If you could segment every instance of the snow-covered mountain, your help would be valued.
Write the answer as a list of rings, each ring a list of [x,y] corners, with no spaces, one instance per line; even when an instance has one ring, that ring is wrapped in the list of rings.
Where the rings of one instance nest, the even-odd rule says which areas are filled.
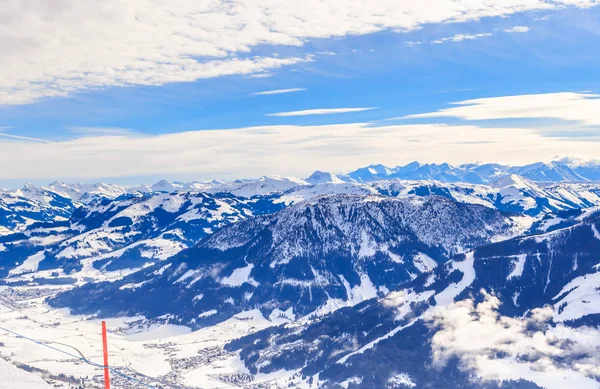
[[[267,315],[284,314],[291,318],[316,312],[323,313],[385,294],[428,272],[454,255],[486,243],[521,234],[526,230],[520,217],[506,215],[487,207],[460,203],[438,196],[402,199],[368,195],[333,195],[321,197],[289,207],[277,213],[244,220],[223,229],[201,241],[196,247],[184,251],[175,257],[115,282],[89,284],[64,294],[52,301],[55,306],[68,306],[75,312],[99,312],[103,315],[113,315],[126,311],[152,317],[168,315],[173,323],[202,326],[226,320],[250,307],[258,307]]]
[[[27,184],[23,189],[12,191],[0,191],[0,235],[3,235],[24,230],[29,226],[37,222],[46,222],[67,220],[79,205],[79,204],[54,192],[28,185]]]
[[[315,171],[311,176],[305,179],[306,182],[313,185],[318,184],[332,183],[333,184],[340,184],[345,182],[334,174],[326,172],[319,171]]]
[[[418,162],[413,162],[406,165],[391,168],[381,165],[374,165],[351,172],[339,177],[344,180],[361,182],[378,181],[392,179],[415,180],[433,180],[452,183],[459,182],[476,184],[491,183],[506,175],[515,174],[536,182],[561,182],[568,181],[572,182],[595,181],[600,181],[600,163],[586,162],[587,163],[577,162],[571,159],[562,159],[546,163],[540,162],[522,166],[511,166],[496,164],[479,164],[473,163],[453,166],[446,163],[438,164],[422,164]]]
[[[567,383],[583,389],[600,387],[600,355],[596,352],[600,346],[600,264],[597,254],[600,250],[600,210],[583,215],[576,225],[546,234],[509,240],[485,246],[437,267],[429,274],[422,275],[407,287],[356,306],[338,310],[327,316],[267,329],[230,343],[225,349],[238,353],[252,376],[286,377],[280,380],[273,378],[272,388],[283,388],[286,384],[316,388],[402,388],[407,387],[466,388],[531,388],[562,389]]]
[[[580,184],[560,183],[542,186],[514,174],[503,177],[491,185],[390,180],[365,183],[349,182],[327,182],[313,185],[308,182],[266,177],[256,181],[240,181],[226,184],[227,192],[223,183],[214,183],[221,188],[212,192],[180,191],[169,193],[172,187],[161,185],[168,190],[147,193],[121,194],[114,200],[98,198],[84,206],[47,189],[28,187],[17,192],[32,198],[16,197],[14,193],[2,193],[5,202],[11,200],[2,209],[6,237],[0,242],[5,248],[0,255],[8,265],[3,270],[8,272],[43,251],[43,264],[33,268],[48,270],[63,266],[69,273],[75,269],[81,270],[81,261],[96,258],[94,271],[116,269],[137,269],[158,259],[163,259],[195,244],[199,239],[223,226],[253,215],[275,212],[285,207],[325,195],[343,194],[356,195],[379,195],[396,198],[427,197],[435,194],[457,202],[482,205],[502,211],[523,214],[530,217],[526,224],[541,232],[567,225],[583,210],[600,204],[600,187],[596,184]],[[108,258],[113,258],[110,266],[99,266]],[[31,224],[36,221],[47,222],[43,225]],[[245,195],[240,198],[230,192]],[[267,195],[251,195],[255,192]],[[78,279],[87,275],[80,273]],[[24,234],[13,234],[19,230]],[[38,276],[35,272],[28,277]]]
[[[142,344],[119,339],[118,355],[125,373],[152,363],[139,378],[145,382],[176,387],[347,389],[428,387],[486,389],[525,389],[600,388],[600,329],[600,259],[600,184],[593,182],[598,165],[567,159],[515,168],[498,164],[434,165],[411,164],[393,169],[376,164],[345,176],[319,171],[303,180],[268,175],[257,180],[168,182],[130,187],[106,184],[62,184],[0,191],[0,309],[3,326],[67,344],[85,342],[97,326],[96,314],[118,323],[110,339],[156,337]],[[71,372],[72,361],[23,352],[25,339],[9,336],[0,343],[0,354],[17,364],[23,363],[60,389],[61,375],[48,380],[55,366]],[[73,317],[55,307],[68,307]]]
[[[152,193],[139,197],[131,195],[114,200],[97,200],[74,211],[69,220],[53,223],[37,223],[21,233],[7,235],[0,239],[0,276],[35,278],[48,278],[77,281],[83,281],[88,278],[109,277],[118,277],[172,256],[184,249],[194,245],[197,241],[221,227],[251,216],[282,209],[283,205],[274,204],[262,198],[244,199],[228,194],[215,194],[179,192],[175,193]]]

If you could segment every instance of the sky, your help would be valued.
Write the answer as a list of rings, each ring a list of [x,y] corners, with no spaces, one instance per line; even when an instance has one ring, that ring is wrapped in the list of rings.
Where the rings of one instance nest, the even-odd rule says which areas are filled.
[[[66,181],[131,183],[152,182],[162,178],[173,180],[222,179],[276,175],[306,177],[315,169],[344,173],[369,164],[401,165],[413,161],[456,164],[479,161],[523,164],[565,156],[599,160],[600,154],[600,0],[381,0],[376,2],[361,0],[175,0],[168,2],[156,0],[13,0],[0,11],[0,107],[0,186],[15,187],[27,182],[47,183],[56,179]]]

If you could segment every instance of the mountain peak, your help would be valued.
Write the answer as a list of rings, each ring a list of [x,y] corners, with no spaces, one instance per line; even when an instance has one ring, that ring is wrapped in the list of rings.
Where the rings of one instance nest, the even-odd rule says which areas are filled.
[[[336,183],[334,184],[345,182],[338,177],[338,176],[328,172],[319,171],[315,171],[311,176],[305,179],[305,181],[311,184]]]

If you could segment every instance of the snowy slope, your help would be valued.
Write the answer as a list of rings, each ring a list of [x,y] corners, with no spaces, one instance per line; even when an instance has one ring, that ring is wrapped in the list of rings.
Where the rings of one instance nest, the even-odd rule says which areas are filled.
[[[7,362],[0,358],[0,389],[51,389],[52,387],[41,378],[33,373],[30,373],[15,366]]]

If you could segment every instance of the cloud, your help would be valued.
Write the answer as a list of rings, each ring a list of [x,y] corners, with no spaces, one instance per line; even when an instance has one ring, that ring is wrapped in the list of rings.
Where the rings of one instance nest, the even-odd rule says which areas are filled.
[[[169,2],[154,0],[102,0],[14,0],[4,6],[1,14],[0,52],[5,53],[0,59],[0,104],[27,104],[44,97],[67,96],[78,91],[115,86],[156,85],[230,75],[267,74],[280,67],[294,64],[311,58],[295,57],[286,58],[258,56],[252,51],[256,46],[273,45],[301,46],[311,39],[369,34],[385,30],[404,31],[415,30],[427,24],[471,21],[486,17],[504,17],[518,12],[556,9],[566,6],[587,7],[599,4],[594,0],[491,0],[482,3],[470,0],[439,0],[433,8],[430,3],[419,0],[345,1],[337,0],[308,0],[300,3],[292,0],[256,0],[208,1],[180,0]]]
[[[255,74],[251,74],[244,77],[247,78],[254,78],[258,79],[263,78],[269,78],[275,75],[273,74],[275,73],[257,73]]]
[[[423,118],[454,117],[466,120],[522,119],[535,119],[546,118],[580,122],[585,125],[594,126],[600,125],[600,95],[588,93],[579,93],[566,92],[542,94],[522,95],[476,99],[452,103],[455,107],[439,110],[434,112],[404,116],[405,119]]]
[[[526,26],[515,26],[514,28],[502,30],[505,32],[508,33],[525,33],[530,31],[530,28]]]
[[[431,43],[436,44],[441,44],[447,42],[459,42],[467,40],[475,40],[484,37],[488,37],[494,35],[491,33],[479,33],[477,34],[457,34],[450,37],[440,38],[442,39],[432,41]]]
[[[71,132],[79,135],[90,136],[126,136],[141,135],[133,130],[124,128],[110,127],[98,127],[76,126],[66,127]]]
[[[29,137],[10,134],[7,134],[2,131],[4,131],[9,130],[14,128],[9,126],[3,126],[5,127],[0,127],[0,138],[3,138],[14,141],[40,142],[41,143],[50,143],[50,141],[44,139]]]
[[[297,92],[307,90],[304,88],[291,88],[289,89],[284,89],[272,90],[257,92],[251,93],[251,95],[270,95],[283,94]]]
[[[498,312],[500,303],[498,298],[483,291],[484,300],[477,304],[470,300],[465,300],[448,306],[435,308],[427,314],[427,319],[437,331],[431,340],[433,366],[444,366],[453,356],[460,359],[462,368],[475,372],[480,380],[513,380],[526,379],[548,389],[563,389],[566,377],[575,388],[598,388],[598,382],[593,378],[600,375],[600,331],[589,327],[571,328],[561,325],[552,326],[550,322],[554,309],[550,307],[534,309],[525,318],[501,316]]]
[[[284,112],[274,113],[268,114],[265,116],[281,117],[302,116],[315,115],[319,115],[336,114],[358,112],[367,111],[377,109],[376,107],[369,107],[365,108],[342,108],[320,109],[316,109],[296,111]]]
[[[497,162],[521,164],[550,159],[557,155],[568,155],[585,159],[596,158],[600,142],[543,137],[534,129],[481,127],[462,125],[416,124],[373,127],[369,122],[317,126],[298,126],[292,125],[256,127],[224,130],[194,131],[170,134],[138,136],[126,134],[82,137],[50,143],[35,143],[23,141],[0,142],[0,166],[12,166],[0,171],[0,179],[27,180],[91,180],[107,178],[150,176],[176,177],[181,179],[254,177],[267,174],[306,176],[315,170],[346,171],[376,162],[395,166],[415,159],[438,163],[447,162],[456,164],[475,161]]]

